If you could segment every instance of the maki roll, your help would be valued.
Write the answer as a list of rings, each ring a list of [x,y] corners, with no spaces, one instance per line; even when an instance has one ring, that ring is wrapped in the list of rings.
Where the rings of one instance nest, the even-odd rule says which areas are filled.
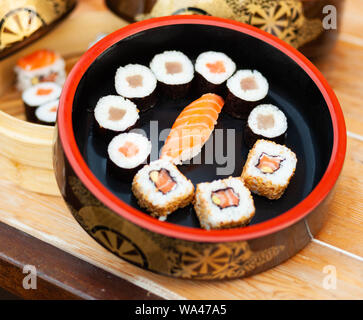
[[[247,146],[251,149],[257,140],[262,139],[270,140],[280,144],[282,144],[285,142],[287,127],[287,120],[285,115],[280,109],[275,106],[271,104],[263,104],[254,108],[250,114],[248,118],[247,124],[245,128],[245,138],[244,140]]]
[[[99,99],[94,110],[94,114],[96,122],[95,126],[96,132],[107,140],[109,140],[118,134],[127,131],[134,127],[139,118],[139,113],[137,108],[135,104],[129,100],[119,96],[112,95],[108,95]]]
[[[17,86],[18,90],[23,91],[36,84],[43,82],[54,82],[61,86],[64,84],[66,76],[65,69],[65,63],[59,54],[53,51],[44,49],[42,50],[38,50],[18,60],[14,70],[17,76]]]
[[[186,96],[191,86],[194,75],[194,68],[192,63],[186,55],[179,51],[165,51],[165,52],[155,55],[150,64],[150,67],[159,82],[161,90],[169,97],[174,99]]]
[[[224,94],[225,87],[224,84],[226,80],[232,76],[236,69],[236,64],[225,54],[221,52],[209,51],[200,54],[197,58],[195,66],[195,72],[196,70],[195,78],[196,90],[199,94],[203,94],[209,92],[220,94]]]
[[[255,213],[255,208],[253,199],[250,192],[245,186],[243,182],[240,178],[229,177],[229,178],[221,180],[217,180],[210,183],[201,183],[197,185],[194,203],[194,207],[202,228],[209,230],[210,229],[218,229],[244,226],[249,223]]]
[[[59,98],[62,90],[60,86],[53,82],[44,82],[33,86],[23,91],[22,95],[22,99],[25,107],[26,120],[32,122],[37,122],[37,119],[35,115],[36,108],[48,102],[53,101]]]
[[[132,187],[133,193],[137,199],[140,206],[150,212],[152,216],[157,217],[161,220],[165,220],[168,214],[169,214],[180,208],[187,206],[193,199],[194,195],[194,187],[190,180],[189,180],[179,171],[175,165],[166,160],[156,160],[145,166],[136,174],[133,180]]]
[[[115,77],[115,88],[118,94],[130,100],[136,104],[140,111],[145,111],[151,108],[155,105],[157,100],[156,91],[157,81],[154,75],[148,67],[138,64],[130,64],[118,68]]]
[[[110,176],[116,176],[116,177],[126,181],[132,181],[133,177],[142,166],[148,162],[151,150],[151,142],[143,135],[135,133],[123,133],[118,135],[112,139],[108,146],[108,152],[107,171]]]
[[[44,104],[38,107],[35,112],[36,122],[39,124],[45,125],[54,126],[56,122],[57,112],[58,107],[59,103],[59,99],[53,101],[51,101]]]
[[[266,197],[271,200],[278,199],[282,196],[290,181],[295,171],[297,160],[295,153],[285,146],[277,144],[271,141],[263,140],[258,140],[250,151],[242,173],[242,178],[246,186],[254,193]]]
[[[255,70],[239,70],[232,77],[228,79],[227,84],[228,93],[226,98],[226,102],[224,110],[229,114],[234,117],[242,119],[247,119],[248,116],[253,108],[262,102],[267,95],[269,87],[267,80],[261,73]]]

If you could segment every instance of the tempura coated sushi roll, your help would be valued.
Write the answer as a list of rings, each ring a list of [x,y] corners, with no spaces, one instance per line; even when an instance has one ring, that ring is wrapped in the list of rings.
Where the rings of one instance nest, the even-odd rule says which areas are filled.
[[[288,128],[287,120],[285,114],[277,107],[271,104],[263,104],[254,108],[250,114],[248,118],[247,124],[245,128],[245,138],[244,140],[247,146],[250,148],[254,145],[257,140],[262,139],[270,140],[280,144],[284,143],[286,136],[287,126]]]
[[[61,86],[64,84],[66,76],[65,69],[65,63],[59,54],[53,51],[44,49],[42,50],[38,50],[18,60],[14,70],[17,76],[17,86],[18,90],[23,91],[36,84],[43,82],[54,82]]]
[[[108,146],[107,174],[111,176],[114,175],[118,178],[127,181],[132,181],[133,176],[148,162],[151,150],[151,142],[143,135],[135,133],[123,133],[118,135],[112,139]]]
[[[60,86],[53,82],[44,82],[33,86],[25,90],[22,94],[22,99],[24,103],[25,109],[25,113],[27,121],[33,122],[37,122],[37,119],[35,115],[36,108],[48,102],[53,101],[59,98],[62,90]]]
[[[157,81],[154,75],[150,69],[145,66],[138,64],[129,64],[125,66],[118,68],[115,77],[115,88],[118,94],[134,102],[140,111],[145,111],[155,106],[157,100],[156,89],[157,85]]]
[[[56,121],[58,105],[59,105],[59,99],[53,101],[51,101],[44,104],[36,108],[35,115],[38,124],[53,126],[55,125]]]
[[[236,69],[236,64],[225,54],[221,52],[208,51],[202,53],[197,57],[195,65],[195,84],[196,90],[198,94],[203,94],[209,92],[220,94],[224,94],[225,85],[225,81],[232,76]]]
[[[242,178],[246,186],[254,193],[266,197],[271,200],[278,199],[282,196],[290,181],[295,171],[297,160],[295,153],[285,146],[277,144],[271,141],[263,140],[258,140],[250,151],[242,173]]]
[[[228,177],[228,179],[218,180],[208,183],[201,183],[197,185],[194,203],[194,207],[202,228],[209,230],[210,229],[219,229],[245,226],[253,217],[255,213],[255,208],[253,199],[250,192],[245,186],[241,178]]]
[[[94,114],[96,122],[95,125],[96,132],[101,136],[108,140],[112,138],[116,135],[123,132],[127,131],[134,127],[139,118],[139,113],[137,108],[135,104],[129,100],[119,96],[112,95],[108,95],[99,99],[94,110]]]
[[[155,55],[150,64],[150,67],[159,82],[160,89],[170,98],[174,99],[186,96],[191,86],[194,75],[194,68],[192,63],[186,55],[179,51],[165,51],[165,52]]]
[[[227,84],[228,93],[226,99],[226,103],[224,109],[224,111],[234,117],[242,119],[246,119],[254,107],[263,102],[263,100],[267,95],[269,88],[266,78],[259,72],[255,70],[238,70],[232,77],[228,79]]]
[[[178,209],[187,206],[192,200],[194,196],[194,186],[177,168],[177,167],[168,161],[164,160],[156,160],[145,166],[135,175],[132,185],[132,190],[140,206],[150,212],[152,216],[157,217],[161,220],[165,220],[168,215]]]

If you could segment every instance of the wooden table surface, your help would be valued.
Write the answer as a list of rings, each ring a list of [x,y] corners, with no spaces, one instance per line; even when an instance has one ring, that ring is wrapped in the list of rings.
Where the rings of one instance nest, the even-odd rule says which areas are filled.
[[[361,104],[363,100],[363,0],[347,0],[338,42],[331,55],[315,63],[336,92],[345,116],[348,134],[348,144],[345,164],[329,210],[329,218],[323,229],[311,243],[294,257],[273,269],[249,278],[229,281],[195,281],[172,279],[140,269],[114,256],[90,238],[72,217],[61,198],[42,195],[23,190],[6,180],[4,172],[0,171],[0,251],[0,270],[8,271],[0,277],[0,286],[21,296],[31,298],[90,298],[115,298],[216,299],[363,299],[363,117],[363,110]],[[36,293],[22,289],[21,283],[24,276],[21,267],[25,264],[35,264],[40,271],[41,285],[44,291]],[[100,0],[82,1],[82,10],[106,10]],[[336,288],[325,289],[323,284],[332,269],[336,270]]]

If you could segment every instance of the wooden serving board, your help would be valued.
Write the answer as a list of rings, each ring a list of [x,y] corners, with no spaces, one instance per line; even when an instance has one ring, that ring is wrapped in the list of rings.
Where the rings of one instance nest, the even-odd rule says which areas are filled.
[[[329,299],[363,299],[363,121],[363,110],[360,105],[363,100],[363,85],[361,78],[363,71],[363,1],[347,0],[340,37],[336,47],[329,57],[317,62],[317,65],[322,71],[337,94],[345,115],[348,132],[348,148],[344,168],[335,190],[335,194],[330,207],[329,218],[323,229],[309,245],[294,257],[273,269],[250,278],[226,281],[194,281],[174,279],[154,274],[136,267],[114,256],[90,238],[72,217],[61,198],[41,195],[24,190],[11,183],[7,178],[0,161],[0,221],[12,226],[120,277],[157,295],[167,299]],[[78,10],[96,12],[102,12],[106,9],[100,1],[93,0],[89,1],[80,1]],[[7,101],[10,112],[22,116],[16,101],[18,97],[9,93]],[[335,271],[336,275],[336,286],[328,288],[326,284],[334,285],[326,278]]]

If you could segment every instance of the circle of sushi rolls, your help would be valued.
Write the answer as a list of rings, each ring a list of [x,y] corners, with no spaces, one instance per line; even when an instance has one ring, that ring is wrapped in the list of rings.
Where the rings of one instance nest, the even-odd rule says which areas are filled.
[[[244,140],[247,146],[250,148],[254,145],[257,140],[262,139],[270,140],[280,144],[284,143],[286,136],[287,126],[288,128],[287,120],[285,114],[277,107],[271,104],[263,104],[254,108],[250,114],[248,118],[247,124],[245,128],[245,138]]]
[[[255,70],[238,70],[227,82],[227,86],[228,92],[224,109],[227,113],[234,117],[242,119],[246,119],[254,107],[261,103],[267,95],[269,88],[266,78],[259,72]]]
[[[37,122],[37,119],[35,115],[36,108],[48,102],[53,101],[59,98],[61,93],[62,89],[59,85],[53,82],[43,82],[26,89],[22,94],[22,98],[25,108],[25,113],[27,121],[33,122]]]
[[[35,114],[37,121],[37,123],[45,125],[54,126],[56,122],[58,105],[59,105],[59,99],[56,99],[56,100],[48,102],[36,108]]]
[[[191,86],[192,81],[194,77],[194,68],[190,59],[183,53],[179,51],[165,51],[165,52],[155,55],[150,64],[151,69],[159,83],[161,90],[169,97],[174,99],[186,96]]]
[[[135,175],[132,184],[132,189],[133,193],[137,199],[140,206],[150,212],[152,216],[157,217],[161,220],[165,220],[168,215],[178,209],[187,206],[193,200],[194,194],[194,187],[191,181],[186,178],[177,168],[177,167],[167,160],[156,160],[145,166]]]
[[[134,102],[137,106],[140,111],[145,111],[151,108],[156,104],[157,98],[156,93],[157,81],[154,75],[150,69],[145,66],[138,64],[129,64],[123,67],[119,67],[116,72],[115,79],[115,88],[118,94]]]
[[[131,101],[120,96],[110,95],[103,97],[99,99],[94,110],[94,114],[96,122],[96,132],[101,136],[108,140],[118,134],[129,130],[134,127],[137,122],[139,118],[139,113],[137,108],[135,104]]]
[[[61,86],[64,84],[66,76],[65,67],[65,62],[59,54],[51,50],[41,49],[43,50],[38,50],[18,60],[14,70],[17,76],[17,90],[23,91],[36,84],[43,82],[54,82]]]
[[[221,52],[208,51],[202,53],[197,57],[195,65],[195,70],[196,74],[195,77],[196,89],[199,94],[210,92],[222,94],[224,93],[225,86],[224,85],[226,80],[230,78],[236,69],[236,64],[225,54]]]
[[[250,192],[245,186],[241,178],[230,177],[222,180],[216,180],[209,183],[201,183],[197,185],[194,203],[194,207],[202,228],[209,230],[210,229],[219,229],[246,226],[251,220],[255,213],[255,208],[253,199]]]
[[[257,141],[250,151],[241,176],[245,184],[253,193],[266,197],[271,200],[278,199],[283,195],[295,171],[297,160],[295,153],[285,146],[274,142],[261,139]]]
[[[122,133],[112,139],[108,146],[108,150],[107,173],[110,175],[116,175],[117,177],[126,181],[131,181],[133,177],[142,166],[148,162],[151,150],[151,142],[143,135],[136,133]]]

